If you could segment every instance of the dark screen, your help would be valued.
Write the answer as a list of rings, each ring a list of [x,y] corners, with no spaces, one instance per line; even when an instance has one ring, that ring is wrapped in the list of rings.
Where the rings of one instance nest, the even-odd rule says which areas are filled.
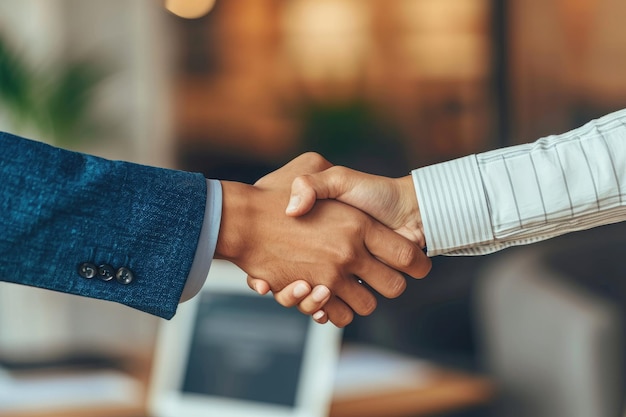
[[[205,293],[201,297],[195,322],[183,388],[184,392],[202,394],[288,406],[294,406],[309,322],[309,318],[296,310],[283,308],[271,298]]]

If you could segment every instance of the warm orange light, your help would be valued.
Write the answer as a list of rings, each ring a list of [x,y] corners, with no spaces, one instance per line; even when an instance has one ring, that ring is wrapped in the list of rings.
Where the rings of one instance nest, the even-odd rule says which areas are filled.
[[[361,0],[288,0],[283,15],[283,28],[285,35],[286,46],[299,73],[307,80],[335,80],[344,81],[356,78],[362,66],[370,44],[370,16],[368,3]]]
[[[165,0],[165,8],[172,13],[182,18],[193,19],[199,18],[209,13],[215,4],[216,0]]]

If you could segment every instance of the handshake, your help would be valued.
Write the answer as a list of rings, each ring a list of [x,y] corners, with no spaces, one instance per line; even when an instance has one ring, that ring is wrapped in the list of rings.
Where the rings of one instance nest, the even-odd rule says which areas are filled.
[[[568,233],[626,220],[626,109],[599,118],[569,132],[540,139],[531,144],[523,144],[468,156],[414,170],[412,175],[394,179],[370,175],[332,165],[317,154],[305,154],[258,181],[254,186],[223,182],[224,201],[215,257],[229,259],[247,272],[249,286],[261,294],[271,291],[281,306],[296,306],[319,322],[344,326],[351,322],[354,313],[367,316],[376,308],[375,291],[387,297],[398,297],[406,287],[403,273],[418,278],[429,273],[431,263],[424,253],[426,229],[429,241],[428,255],[484,255],[513,246],[530,244]]]
[[[297,306],[302,313],[312,316],[319,323],[330,321],[339,327],[350,324],[355,314],[370,315],[376,307],[375,291],[389,298],[399,297],[407,287],[403,273],[418,278],[426,276],[432,265],[424,252],[425,242],[417,199],[411,176],[394,179],[366,174],[343,167],[335,167],[318,154],[306,153],[257,181],[254,186],[222,180],[223,210],[215,257],[233,262],[248,274],[248,285],[262,295],[271,290],[277,302],[286,307]]]

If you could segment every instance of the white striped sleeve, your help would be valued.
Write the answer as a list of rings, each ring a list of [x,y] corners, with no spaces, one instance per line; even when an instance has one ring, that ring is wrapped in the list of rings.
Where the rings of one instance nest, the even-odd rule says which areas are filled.
[[[421,214],[429,256],[441,254],[454,250],[459,250],[487,244],[494,240],[490,219],[488,203],[483,187],[475,155],[466,157],[447,162],[426,167],[413,171],[413,178]]]
[[[456,255],[473,255],[486,254],[511,246],[532,243],[570,232],[626,220],[626,109],[603,117],[562,135],[550,136],[531,144],[514,146],[417,169],[412,172],[421,213],[429,256],[441,254]]]

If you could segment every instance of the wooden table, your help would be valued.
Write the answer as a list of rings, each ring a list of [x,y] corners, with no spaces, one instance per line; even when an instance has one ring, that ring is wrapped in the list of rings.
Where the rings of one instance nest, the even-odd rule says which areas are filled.
[[[401,389],[385,390],[378,393],[366,392],[368,393],[337,396],[332,401],[329,417],[407,417],[430,416],[435,414],[459,410],[488,403],[493,396],[494,390],[493,385],[487,378],[453,370],[436,368],[427,384],[420,384],[414,387],[405,387]],[[144,405],[129,407],[110,407],[95,409],[80,409],[37,412],[26,412],[2,413],[2,417],[147,417],[147,412]],[[148,373],[145,367],[139,366],[136,370],[140,379],[147,381]]]
[[[332,402],[329,417],[410,417],[427,416],[486,404],[493,398],[494,390],[492,382],[487,378],[456,371],[443,369],[435,371],[429,384],[377,393],[370,393],[360,396],[335,397]]]

